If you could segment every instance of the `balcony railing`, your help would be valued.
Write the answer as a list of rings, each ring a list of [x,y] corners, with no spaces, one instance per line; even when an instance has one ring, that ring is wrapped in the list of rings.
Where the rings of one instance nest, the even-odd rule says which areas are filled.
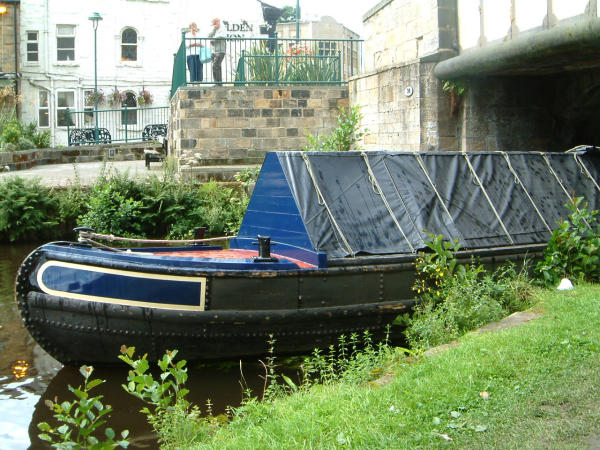
[[[179,86],[191,84],[196,85],[218,85],[225,84],[243,86],[252,85],[321,84],[344,84],[351,77],[359,73],[362,63],[362,40],[348,39],[281,39],[276,36],[272,38],[223,38],[216,40],[205,37],[186,37],[184,32],[179,49],[175,55],[171,93],[172,96]],[[219,46],[224,49],[222,60],[214,50]],[[206,56],[209,49],[211,57]]]
[[[75,111],[67,109],[66,113],[68,140],[68,145],[83,145],[122,142],[138,142],[159,139],[161,135],[166,137],[167,126],[169,117],[169,107],[145,107],[141,108],[125,107],[117,109]]]

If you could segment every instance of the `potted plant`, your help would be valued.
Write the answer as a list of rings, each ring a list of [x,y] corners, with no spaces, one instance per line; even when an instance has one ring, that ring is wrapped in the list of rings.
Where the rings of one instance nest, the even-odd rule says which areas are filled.
[[[153,103],[153,97],[149,90],[143,89],[138,93],[137,102],[140,107],[149,106]]]
[[[95,102],[95,97],[94,92],[95,91],[91,90],[90,91],[86,91],[85,96],[85,106],[94,106]],[[106,99],[105,98],[104,92],[100,89],[97,90],[98,100],[98,105],[103,105]]]
[[[116,107],[121,107],[126,98],[126,94],[123,92],[121,92],[115,87],[111,93],[109,97],[109,102],[111,106]]]

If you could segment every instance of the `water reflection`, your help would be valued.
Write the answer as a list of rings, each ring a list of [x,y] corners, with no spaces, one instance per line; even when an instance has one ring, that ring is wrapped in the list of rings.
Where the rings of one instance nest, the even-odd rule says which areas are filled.
[[[23,245],[19,246],[0,246],[0,448],[8,450],[29,448],[34,449],[48,448],[38,437],[37,423],[44,421],[55,424],[51,411],[45,404],[46,400],[72,400],[73,396],[67,389],[67,385],[80,386],[84,381],[77,367],[63,366],[51,357],[35,343],[23,325],[16,305],[14,293],[14,282],[18,266],[35,246]],[[239,362],[204,365],[196,364],[188,367],[189,378],[186,387],[191,391],[187,398],[202,410],[206,409],[206,403],[209,398],[214,414],[224,413],[227,406],[237,406],[241,403],[244,390],[248,388],[256,395],[260,395],[263,384],[264,369],[257,360],[243,362],[244,387],[240,385],[241,374]],[[138,411],[143,407],[140,401],[124,392],[121,386],[127,375],[127,367],[116,358],[120,349],[115,349],[115,367],[106,368],[96,367],[92,377],[107,380],[91,393],[104,395],[104,403],[112,405],[113,412],[108,424],[117,432],[127,428],[130,432],[131,448],[156,448],[156,440],[143,414]],[[294,369],[290,369],[288,375],[293,376]]]

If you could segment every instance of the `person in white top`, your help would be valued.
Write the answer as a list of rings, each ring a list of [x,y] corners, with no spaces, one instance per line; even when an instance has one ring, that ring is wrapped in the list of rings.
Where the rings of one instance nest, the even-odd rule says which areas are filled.
[[[226,49],[226,43],[224,30],[221,26],[221,20],[215,17],[212,21],[213,30],[209,33],[208,37],[214,38],[211,40],[212,52],[212,62],[213,82],[222,82],[222,71],[221,64],[224,58]]]
[[[199,82],[203,81],[203,65],[199,57],[199,50],[202,45],[199,40],[196,39],[198,30],[196,22],[191,22],[189,28],[192,39],[187,39],[187,64],[190,74],[190,82]]]

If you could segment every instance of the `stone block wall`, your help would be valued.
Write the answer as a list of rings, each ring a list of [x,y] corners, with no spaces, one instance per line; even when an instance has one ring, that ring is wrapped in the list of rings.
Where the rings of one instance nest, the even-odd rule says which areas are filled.
[[[383,67],[399,65],[436,54],[441,50],[448,51],[456,50],[458,44],[456,36],[457,32],[456,0],[383,0],[364,15],[365,27],[368,38],[365,42],[364,62],[366,71],[378,70]]]
[[[457,0],[383,0],[363,16],[368,37],[365,43],[365,72],[350,80],[350,104],[362,106],[363,126],[369,129],[370,134],[365,139],[365,148],[369,150],[383,149],[413,151],[442,150],[456,149],[458,142],[456,122],[451,116],[448,96],[441,90],[441,82],[432,73],[436,63],[457,53]]]
[[[348,86],[299,86],[295,87],[185,87],[178,90],[172,101],[169,128],[169,153],[178,158],[181,170],[189,170],[199,166],[261,164],[267,151],[288,150],[299,150],[308,143],[307,134],[329,134],[337,125],[336,118],[339,107],[349,107]]]
[[[119,144],[83,146],[74,146],[62,148],[35,149],[11,152],[0,152],[0,171],[15,171],[28,169],[38,165],[55,164],[65,164],[82,163],[104,161],[131,161],[144,159],[144,150],[161,150],[161,144],[148,142],[147,143],[127,144]]]
[[[18,17],[19,5],[14,3],[2,3],[7,9],[6,13],[0,16],[0,72],[14,73],[18,71],[18,67],[15,67],[15,55],[17,50],[15,47],[15,23],[14,18],[17,14],[17,22],[16,27],[17,41],[16,45],[18,46],[19,24]]]

